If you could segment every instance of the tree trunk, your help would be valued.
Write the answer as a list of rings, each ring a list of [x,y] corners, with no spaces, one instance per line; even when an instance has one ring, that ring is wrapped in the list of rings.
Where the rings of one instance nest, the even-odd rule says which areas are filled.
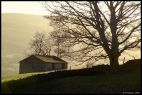
[[[119,61],[118,60],[119,56],[114,56],[116,55],[109,57],[111,70],[114,72],[118,71]]]

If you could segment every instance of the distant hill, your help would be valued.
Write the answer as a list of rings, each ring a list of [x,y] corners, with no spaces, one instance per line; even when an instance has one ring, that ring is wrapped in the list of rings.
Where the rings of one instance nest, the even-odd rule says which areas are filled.
[[[19,65],[18,63],[26,54],[29,47],[29,45],[28,45],[34,33],[38,31],[39,32],[44,32],[48,33],[48,32],[52,31],[53,28],[50,26],[49,25],[49,20],[40,15],[31,15],[25,14],[7,13],[3,13],[1,14],[2,18],[2,23],[1,21],[2,27],[2,66],[2,77],[5,76],[13,75],[14,74],[18,74],[19,69],[18,65]]]

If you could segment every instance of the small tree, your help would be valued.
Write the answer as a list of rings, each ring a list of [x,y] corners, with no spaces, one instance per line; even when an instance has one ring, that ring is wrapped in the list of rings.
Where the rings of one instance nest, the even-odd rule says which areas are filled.
[[[60,58],[65,57],[66,53],[67,55],[67,50],[68,48],[66,46],[66,41],[67,39],[63,36],[65,36],[64,32],[57,30],[59,31],[54,31],[50,33],[51,38],[53,42],[54,52],[57,56],[58,57]]]
[[[51,51],[51,45],[46,36],[45,33],[40,32],[36,32],[34,36],[33,37],[33,38],[30,43],[30,48],[32,49],[33,53],[33,54],[40,55],[50,55]]]

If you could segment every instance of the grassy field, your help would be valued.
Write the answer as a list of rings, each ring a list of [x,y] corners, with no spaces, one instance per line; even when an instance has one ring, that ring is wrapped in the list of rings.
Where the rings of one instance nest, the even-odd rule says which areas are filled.
[[[45,74],[49,72],[38,72],[36,73],[31,73],[21,74],[14,76],[4,77],[1,79],[1,83],[8,82],[9,81],[21,79],[29,77],[34,75],[41,74]]]
[[[66,93],[77,93],[81,94],[90,93],[98,94],[115,93],[136,93],[140,93],[141,86],[140,85],[141,83],[140,64],[132,65],[127,65],[122,66],[121,71],[117,73],[108,73],[89,75],[76,76],[58,77],[54,75],[56,74],[60,74],[56,72],[52,74],[49,73],[47,74],[36,75],[25,78],[2,83],[2,93],[44,93],[50,93],[54,94],[59,93],[59,94]],[[50,77],[54,76],[55,78]],[[129,66],[131,67],[129,68],[128,68]],[[127,66],[127,69],[126,67]],[[126,68],[123,68],[124,67]],[[68,73],[69,75],[69,72]]]

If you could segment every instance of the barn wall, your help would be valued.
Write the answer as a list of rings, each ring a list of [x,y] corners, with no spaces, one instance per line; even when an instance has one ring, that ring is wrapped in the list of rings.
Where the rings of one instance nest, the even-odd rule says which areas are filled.
[[[50,62],[49,64],[45,63],[44,71],[45,69],[45,71],[49,71],[52,70],[52,64]]]
[[[52,68],[51,64],[48,64],[43,62],[36,58],[32,57],[33,58],[30,58],[26,60],[21,62],[20,64],[20,68],[19,71],[20,69],[19,73],[22,74],[20,73],[25,73],[38,72],[42,72],[51,70]]]
[[[45,63],[42,61],[33,56],[31,56],[31,57],[26,59],[26,60],[20,62],[20,66],[19,71],[20,74],[25,73],[39,72],[43,72],[53,70],[57,69],[55,70],[67,69],[67,64],[61,64],[57,63],[59,64],[51,63]]]
[[[60,63],[56,64],[54,64],[54,68],[57,70],[63,69],[67,69],[67,64],[65,63],[58,64]]]
[[[33,72],[32,68],[31,68],[30,64],[27,64],[23,62],[21,62],[20,65],[19,72],[20,74],[25,73]]]
[[[67,64],[64,63],[63,65],[63,69],[67,69]]]
[[[62,68],[62,64],[54,64],[54,68],[57,70],[63,69]]]

